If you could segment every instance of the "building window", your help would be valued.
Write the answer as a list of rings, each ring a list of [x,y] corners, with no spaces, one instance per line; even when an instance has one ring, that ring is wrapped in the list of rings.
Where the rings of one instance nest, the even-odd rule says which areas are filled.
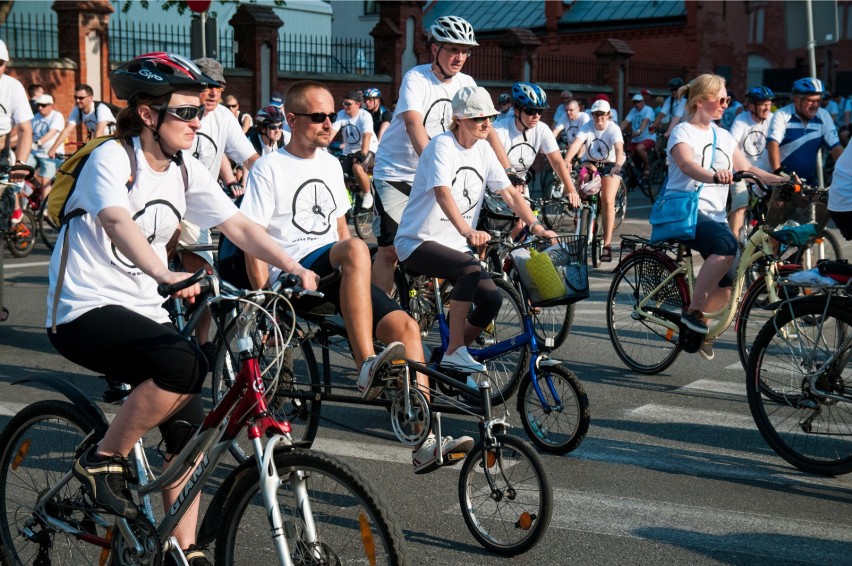
[[[764,33],[765,13],[764,8],[761,7],[756,9],[749,14],[749,36],[748,41],[751,43],[762,44],[764,40]]]
[[[379,9],[378,2],[374,1],[364,0],[364,16],[376,15],[380,14],[379,13]]]

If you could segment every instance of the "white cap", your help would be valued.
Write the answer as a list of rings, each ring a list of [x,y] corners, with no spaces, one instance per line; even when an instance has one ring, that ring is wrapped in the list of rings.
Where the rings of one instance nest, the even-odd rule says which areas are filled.
[[[9,55],[7,47],[4,41],[0,39],[0,60],[4,61],[8,61],[9,59]]]
[[[605,100],[596,100],[591,107],[591,112],[610,112],[611,108],[609,103]]]
[[[638,93],[632,97],[632,101],[644,101],[644,98],[642,94]]]
[[[452,111],[454,116],[461,118],[471,118],[487,116],[493,116],[499,114],[493,105],[491,98],[487,90],[481,87],[462,87],[455,95],[452,100]]]
[[[37,104],[51,105],[54,104],[54,100],[52,96],[48,94],[43,94],[36,98],[34,102]]]

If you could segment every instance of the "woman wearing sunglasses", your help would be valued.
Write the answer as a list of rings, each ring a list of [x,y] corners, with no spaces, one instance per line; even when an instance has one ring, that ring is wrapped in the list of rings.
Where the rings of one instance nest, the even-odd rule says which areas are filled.
[[[728,300],[735,275],[738,243],[727,223],[726,203],[734,171],[747,171],[761,176],[768,183],[784,182],[783,178],[753,166],[739,149],[737,143],[728,131],[716,125],[730,102],[725,86],[725,78],[705,73],[679,89],[678,97],[686,96],[686,120],[681,122],[672,130],[667,149],[670,156],[666,191],[700,191],[695,239],[683,242],[699,253],[705,260],[696,279],[691,302],[680,321],[693,331],[703,334],[708,332],[707,321],[703,313],[719,310]],[[699,351],[708,360],[714,357],[712,341],[706,341]]]
[[[156,286],[184,280],[191,274],[169,272],[165,252],[183,216],[203,227],[217,226],[237,246],[301,277],[304,286],[315,290],[318,277],[290,259],[261,228],[241,214],[200,162],[181,154],[192,147],[205,106],[199,106],[199,91],[219,84],[201,73],[195,64],[177,55],[155,52],[134,59],[110,73],[111,86],[119,98],[129,102],[117,117],[117,142],[106,142],[92,151],[66,204],[69,210],[81,209],[84,213],[71,219],[63,228],[50,264],[47,323],[49,340],[62,356],[101,375],[117,376],[134,386],[99,445],[82,454],[73,470],[99,507],[132,520],[139,510],[124,497],[126,457],[138,439],[158,424],[169,455],[178,453],[188,436],[187,425],[200,425],[205,412],[199,395],[208,367],[203,353],[171,325]],[[209,565],[204,553],[194,548],[198,502],[174,533],[191,566]],[[162,492],[166,509],[178,498],[183,485],[176,485]],[[197,284],[175,295],[190,300],[201,291]],[[132,171],[128,151],[135,152],[136,170]]]
[[[471,313],[467,316],[451,316],[449,342],[441,366],[468,373],[487,371],[485,365],[472,358],[466,348],[491,321],[499,310],[503,298],[488,273],[471,253],[468,246],[483,246],[490,238],[489,233],[475,229],[486,189],[500,195],[517,216],[528,225],[534,236],[557,237],[537,221],[527,202],[511,183],[487,140],[493,118],[498,114],[487,91],[480,87],[464,87],[455,94],[451,104],[453,117],[449,130],[432,138],[424,150],[418,163],[408,203],[402,215],[400,226],[394,241],[399,258],[406,266],[423,275],[448,279],[454,284],[449,310],[455,313]],[[468,377],[468,384],[474,387],[476,382]]]
[[[258,154],[262,156],[277,150],[285,146],[289,141],[289,132],[284,132],[283,125],[285,119],[284,115],[280,108],[270,105],[258,111],[255,118],[255,124],[249,131],[247,136]]]

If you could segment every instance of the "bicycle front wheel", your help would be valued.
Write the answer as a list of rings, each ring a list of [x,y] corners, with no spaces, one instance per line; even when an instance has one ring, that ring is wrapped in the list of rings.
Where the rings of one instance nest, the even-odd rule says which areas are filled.
[[[522,380],[518,394],[517,409],[527,436],[540,448],[550,453],[565,454],[577,448],[582,442],[588,430],[590,419],[589,403],[583,385],[570,370],[560,365],[538,368],[536,379],[545,401],[543,405],[537,393],[529,371]]]
[[[750,410],[757,426],[766,442],[786,461],[804,472],[827,475],[837,475],[852,472],[852,396],[847,385],[852,381],[852,371],[848,364],[852,350],[852,313],[838,300],[827,308],[819,301],[799,301],[783,305],[758,334],[751,351],[747,373],[747,393]]]
[[[477,443],[466,458],[459,477],[459,493],[462,515],[469,530],[481,545],[490,551],[506,556],[511,556],[524,552],[535,545],[548,528],[552,513],[552,489],[540,460],[534,451],[520,439],[511,435],[497,434],[495,447],[486,449],[482,442]]]
[[[658,256],[650,253],[637,253],[618,266],[609,291],[606,308],[608,333],[619,358],[630,368],[641,373],[656,374],[668,368],[675,360],[681,350],[679,333],[660,323],[657,319],[676,324],[688,299],[684,285],[679,284],[677,277],[671,280],[655,294],[654,300],[647,303],[640,311],[639,302],[645,298],[673,272],[672,266]]]
[[[399,526],[386,504],[367,481],[350,467],[329,456],[313,450],[291,449],[275,451],[274,464],[281,481],[277,486],[277,507],[283,517],[284,527],[283,531],[292,564],[359,564],[400,565],[406,563],[405,541]],[[238,477],[222,515],[224,519],[217,536],[215,551],[216,565],[280,564],[270,530],[269,520],[260,487],[260,479],[256,468],[250,468]],[[315,529],[316,539],[308,540],[311,523]],[[302,493],[298,487],[303,481],[306,491]]]
[[[270,342],[270,334],[263,329],[267,319],[254,321],[255,326],[251,334],[259,353],[260,368],[263,373],[269,407],[278,421],[288,421],[292,429],[291,435],[294,441],[313,442],[318,429],[321,409],[320,390],[320,379],[314,354],[310,344],[298,329],[290,343],[284,346],[283,354],[276,362],[276,355],[281,352]],[[236,320],[230,323],[224,332],[224,339],[218,341],[217,353],[212,376],[212,393],[214,404],[218,404],[235,382],[240,366],[237,342],[239,328]],[[244,433],[232,444],[230,451],[239,462],[249,458],[249,442]],[[284,336],[289,335],[289,329],[282,329]],[[278,381],[273,383],[273,377],[278,374]]]
[[[748,365],[749,352],[756,336],[773,315],[773,311],[765,309],[769,304],[765,275],[760,275],[747,289],[745,296],[742,300],[737,312],[736,327],[737,349],[742,366],[745,370]],[[781,267],[779,271],[779,276],[788,276],[796,272],[796,269]],[[777,287],[776,291],[783,298],[786,293],[785,288]]]
[[[12,255],[19,258],[28,256],[32,251],[36,236],[36,219],[32,212],[28,210],[22,210],[23,215],[20,222],[10,227],[9,232],[6,236],[7,240],[7,246]]]
[[[70,402],[47,400],[29,405],[11,419],[0,437],[0,556],[2,565],[43,564],[74,566],[99,563],[102,549],[94,544],[47,525],[43,520],[47,516],[96,537],[106,537],[104,525],[112,522],[114,518],[96,513],[84,498],[81,484],[70,473],[80,452],[89,445],[83,442],[96,425]],[[38,500],[58,485],[58,490],[49,500],[38,506]]]
[[[550,351],[554,350],[562,346],[565,342],[572,326],[574,315],[574,304],[558,305],[543,307],[531,307],[531,312],[534,332],[540,349]]]

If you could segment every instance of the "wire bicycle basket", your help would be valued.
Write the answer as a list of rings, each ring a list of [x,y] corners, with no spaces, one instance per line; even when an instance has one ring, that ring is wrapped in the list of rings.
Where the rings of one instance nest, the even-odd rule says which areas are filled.
[[[571,304],[589,297],[587,245],[585,235],[570,235],[531,241],[513,250],[511,255],[525,293],[534,307],[542,307]]]

